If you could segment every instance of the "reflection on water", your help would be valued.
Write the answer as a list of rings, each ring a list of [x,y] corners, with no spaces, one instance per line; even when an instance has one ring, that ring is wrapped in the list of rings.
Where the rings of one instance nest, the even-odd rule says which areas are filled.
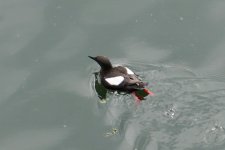
[[[117,136],[122,137],[122,141],[120,144],[118,149],[124,150],[125,149],[169,149],[202,148],[213,147],[213,145],[217,145],[221,146],[225,141],[225,134],[224,130],[225,120],[220,116],[224,115],[225,82],[214,79],[198,77],[196,74],[189,69],[180,67],[163,65],[147,65],[140,63],[128,63],[129,67],[142,77],[142,79],[148,81],[151,88],[155,93],[155,97],[146,97],[146,101],[142,101],[139,106],[135,105],[133,98],[129,95],[124,95],[112,93],[105,95],[106,103],[98,103],[100,112],[104,114],[105,125],[111,127],[117,131],[116,134],[106,132],[106,133],[111,135],[106,137]],[[97,86],[92,86],[92,90],[95,91],[99,90]],[[96,80],[92,79],[92,84],[96,85]],[[96,92],[94,97],[99,97],[98,92]],[[169,145],[171,146],[170,148],[166,147]]]

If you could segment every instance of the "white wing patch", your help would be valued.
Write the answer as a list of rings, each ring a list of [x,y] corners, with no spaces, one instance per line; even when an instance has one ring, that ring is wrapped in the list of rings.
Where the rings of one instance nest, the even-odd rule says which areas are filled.
[[[105,80],[111,85],[118,85],[123,82],[124,78],[123,76],[115,76],[117,77],[105,78]]]
[[[134,72],[129,69],[130,68],[125,67],[127,71],[128,74],[134,74]]]

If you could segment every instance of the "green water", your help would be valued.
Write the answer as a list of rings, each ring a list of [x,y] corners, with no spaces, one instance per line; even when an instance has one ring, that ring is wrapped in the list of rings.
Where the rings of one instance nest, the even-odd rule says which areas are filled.
[[[121,150],[224,150],[225,144],[225,68],[225,0],[142,0],[138,1],[134,0],[107,1],[103,0],[80,1],[76,0],[0,0],[0,136],[0,150]],[[155,93],[154,97],[148,97],[139,106],[135,106],[134,99],[129,95],[122,95],[108,93],[106,101],[100,101],[94,87],[95,83],[94,72],[99,70],[98,65],[88,58],[88,55],[94,56],[99,55],[105,55],[111,58],[113,64],[125,64],[139,74],[141,78],[149,83],[148,87]]]

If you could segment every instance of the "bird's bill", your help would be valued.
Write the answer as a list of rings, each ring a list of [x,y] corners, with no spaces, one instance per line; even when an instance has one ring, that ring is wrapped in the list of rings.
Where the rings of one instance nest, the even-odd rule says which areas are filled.
[[[88,56],[90,58],[94,60],[96,60],[96,57]]]

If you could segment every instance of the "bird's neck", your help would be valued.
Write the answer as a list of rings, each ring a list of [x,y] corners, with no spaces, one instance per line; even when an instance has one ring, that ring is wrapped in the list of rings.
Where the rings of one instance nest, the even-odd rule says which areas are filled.
[[[110,63],[108,64],[100,64],[102,70],[109,70],[113,68],[112,64]]]

